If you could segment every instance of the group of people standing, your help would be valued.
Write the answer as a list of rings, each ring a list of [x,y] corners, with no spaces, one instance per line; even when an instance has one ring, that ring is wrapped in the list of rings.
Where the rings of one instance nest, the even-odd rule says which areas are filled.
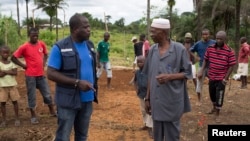
[[[235,53],[233,49],[226,44],[227,38],[226,32],[222,31],[217,32],[215,40],[210,39],[210,33],[208,29],[204,29],[202,32],[202,39],[190,46],[189,40],[192,38],[191,33],[186,33],[184,45],[188,51],[191,63],[193,64],[197,61],[199,61],[198,69],[197,74],[193,74],[194,82],[198,99],[196,105],[200,106],[202,103],[202,91],[203,83],[206,76],[210,82],[208,82],[209,88],[209,94],[212,105],[212,109],[206,113],[209,114],[215,114],[215,120],[218,124],[221,120],[219,116],[221,108],[222,108],[225,91],[225,88],[230,76],[234,69],[237,62]],[[249,56],[249,51],[250,47],[247,41],[246,37],[242,37],[239,42],[240,46],[238,57],[238,68],[237,72],[240,76],[241,84],[240,89],[247,89],[248,64]],[[195,67],[192,67],[192,71],[195,72]],[[194,75],[197,75],[197,79],[195,79]]]
[[[137,87],[137,94],[141,102],[144,98],[146,112],[149,114],[153,122],[153,137],[155,141],[166,141],[170,140],[174,141],[178,141],[180,136],[180,119],[183,113],[188,112],[191,110],[187,89],[186,82],[187,79],[192,79],[194,84],[198,99],[197,106],[202,105],[202,90],[204,81],[207,76],[208,80],[208,89],[212,107],[206,114],[214,114],[216,124],[221,122],[220,114],[223,104],[226,85],[227,84],[237,62],[234,50],[227,45],[227,35],[225,31],[218,31],[216,34],[215,40],[210,39],[210,32],[207,28],[202,30],[202,39],[195,43],[192,39],[192,34],[188,32],[185,35],[185,39],[183,45],[177,42],[172,41],[169,36],[170,25],[168,19],[154,19],[151,25],[150,35],[155,44],[150,47],[148,54],[145,60],[137,55],[136,44],[133,37],[131,41],[134,41],[135,54],[139,68],[135,75],[139,79],[138,73],[142,76],[146,77],[148,82],[147,87],[144,83],[144,90],[147,89],[146,95],[142,97],[138,87],[143,85],[138,82],[135,83]],[[238,60],[239,66],[237,71],[241,76],[241,89],[245,89],[247,86],[248,64],[249,48],[246,37],[242,37],[240,40],[241,47],[239,53]],[[196,69],[196,62],[199,62],[197,72]],[[143,110],[142,110],[143,118],[144,117]]]
[[[57,116],[57,126],[55,141],[69,141],[71,131],[74,127],[75,141],[87,141],[89,125],[93,109],[93,102],[98,103],[98,79],[102,73],[103,68],[107,71],[107,87],[111,88],[112,71],[108,53],[110,50],[110,45],[108,41],[110,37],[109,33],[105,31],[103,41],[99,42],[96,50],[93,43],[89,38],[91,32],[89,21],[85,16],[78,14],[74,14],[69,21],[70,35],[54,44],[50,52],[47,65],[47,75],[48,79],[56,83],[55,94],[56,113],[54,109],[52,99],[44,71],[47,60],[48,54],[45,43],[38,40],[39,32],[36,28],[31,28],[29,32],[29,41],[22,45],[10,56],[10,52],[9,48],[5,46],[1,48],[0,52],[2,57],[0,64],[0,82],[2,89],[0,95],[1,109],[3,117],[2,127],[6,125],[5,114],[6,116],[5,104],[9,94],[13,103],[16,115],[15,125],[19,127],[20,123],[18,112],[18,106],[17,102],[19,95],[16,86],[16,82],[13,78],[17,73],[17,68],[15,64],[21,66],[25,71],[25,76],[28,100],[28,104],[31,114],[31,123],[35,124],[39,123],[35,110],[36,106],[36,89],[39,89],[43,97],[44,103],[48,105],[51,116]],[[212,105],[212,109],[207,113],[216,115],[215,121],[220,122],[219,114],[222,107],[226,85],[235,64],[236,60],[234,52],[226,43],[226,32],[222,31],[217,32],[215,40],[208,39],[210,35],[209,30],[205,29],[202,32],[202,40],[193,44],[191,32],[186,34],[184,44],[170,40],[170,23],[168,19],[157,18],[152,21],[150,29],[150,36],[154,44],[150,45],[144,34],[140,35],[140,41],[138,42],[133,38],[135,53],[135,60],[133,68],[135,73],[134,80],[136,92],[139,98],[145,126],[141,129],[149,129],[150,136],[156,141],[180,141],[180,136],[181,126],[180,121],[183,114],[191,111],[191,107],[188,94],[187,85],[187,79],[193,79],[198,97],[199,106],[201,103],[202,84],[206,75],[209,80],[209,93]],[[246,70],[246,59],[241,59],[244,60],[240,66],[242,74],[242,88],[246,88],[246,82],[245,78]],[[197,74],[197,81],[195,81],[194,75],[195,65],[195,61],[199,61],[199,68]],[[247,49],[242,47],[240,56],[243,58]],[[246,46],[246,38],[241,39],[242,46]],[[19,60],[20,56],[24,58],[25,62]],[[139,69],[135,70],[136,63]],[[11,61],[6,58],[11,57]]]
[[[8,46],[2,46],[0,50],[1,57],[0,66],[0,83],[1,91],[0,95],[1,109],[3,120],[0,125],[0,127],[4,127],[7,125],[6,116],[6,109],[5,105],[9,98],[13,104],[16,117],[15,122],[15,126],[20,126],[20,122],[18,110],[18,101],[20,97],[19,93],[17,89],[17,83],[15,79],[15,75],[17,75],[17,65],[25,70],[25,80],[27,92],[28,106],[30,110],[31,116],[30,120],[31,124],[38,124],[39,122],[35,111],[36,107],[36,89],[39,90],[43,98],[43,102],[48,105],[51,116],[56,116],[56,112],[55,112],[50,90],[48,84],[47,80],[45,76],[44,71],[48,54],[45,43],[38,40],[38,36],[39,32],[36,28],[31,28],[29,31],[29,41],[20,46],[12,55]],[[23,57],[24,59],[22,62],[19,58]]]
[[[20,126],[21,122],[19,118],[18,101],[20,97],[17,87],[17,83],[14,76],[17,75],[17,65],[25,70],[25,78],[27,93],[28,106],[30,110],[31,116],[30,120],[31,124],[38,124],[39,120],[36,111],[36,89],[39,90],[43,98],[43,102],[48,105],[50,115],[58,118],[58,128],[57,128],[55,141],[68,141],[69,139],[72,128],[74,127],[76,141],[83,141],[87,140],[89,124],[93,109],[92,102],[98,102],[97,97],[97,93],[98,89],[97,85],[97,81],[101,74],[103,67],[107,72],[108,79],[107,83],[107,87],[110,88],[110,80],[112,76],[111,66],[110,66],[108,57],[109,47],[110,46],[108,42],[110,36],[108,32],[104,32],[104,39],[98,45],[97,49],[94,48],[94,44],[89,40],[90,32],[90,26],[87,18],[79,14],[76,14],[71,17],[69,22],[70,28],[70,35],[54,44],[49,55],[45,43],[37,38],[39,37],[39,28],[30,28],[28,36],[29,40],[22,45],[12,54],[8,46],[1,46],[0,51],[1,58],[0,65],[0,94],[1,110],[3,118],[0,127],[6,127],[7,123],[6,116],[6,102],[10,99],[14,106],[15,116],[16,114],[15,126]],[[56,83],[55,94],[56,111],[54,105],[45,72],[46,66],[47,64],[47,77]]]

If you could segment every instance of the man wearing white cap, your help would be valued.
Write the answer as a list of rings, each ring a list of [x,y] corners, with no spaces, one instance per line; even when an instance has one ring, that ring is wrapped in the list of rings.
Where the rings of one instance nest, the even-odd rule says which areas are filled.
[[[180,141],[180,120],[183,114],[187,112],[191,111],[190,102],[188,96],[186,85],[186,79],[192,79],[191,65],[189,61],[187,51],[184,46],[180,43],[175,42],[170,39],[170,25],[169,20],[165,19],[154,19],[151,25],[150,32],[151,37],[155,44],[151,46],[145,64],[143,72],[148,75],[148,84],[149,88],[147,94],[145,98],[146,107],[146,111],[152,114],[153,122],[154,141]]]

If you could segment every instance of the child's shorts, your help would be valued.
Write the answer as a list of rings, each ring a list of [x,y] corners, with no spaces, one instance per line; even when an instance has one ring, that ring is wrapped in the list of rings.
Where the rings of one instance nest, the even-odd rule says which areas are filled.
[[[16,86],[13,86],[9,87],[1,87],[0,90],[0,102],[7,102],[9,98],[11,101],[15,101],[19,100],[20,96]]]

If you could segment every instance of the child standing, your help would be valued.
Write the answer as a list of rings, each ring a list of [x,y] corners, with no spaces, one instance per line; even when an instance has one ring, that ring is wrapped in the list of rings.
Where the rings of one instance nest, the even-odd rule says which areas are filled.
[[[135,86],[136,92],[140,102],[140,108],[142,113],[144,125],[146,125],[140,129],[145,130],[147,130],[148,128],[149,135],[152,139],[153,137],[152,131],[153,129],[153,123],[151,115],[147,114],[145,110],[145,102],[144,100],[147,93],[147,75],[142,72],[144,64],[145,58],[146,57],[142,56],[143,55],[137,57],[137,65],[139,68],[139,70],[137,70],[136,69],[134,82]]]
[[[6,127],[7,124],[6,119],[6,103],[10,97],[11,102],[12,101],[16,118],[15,122],[15,126],[20,126],[20,123],[18,111],[18,103],[17,101],[20,97],[19,93],[16,87],[17,83],[15,77],[17,74],[17,67],[14,63],[9,60],[10,55],[10,51],[9,47],[5,46],[2,46],[0,49],[0,53],[2,60],[1,58],[0,65],[0,99],[2,116],[3,120],[1,124],[0,123],[0,127]]]

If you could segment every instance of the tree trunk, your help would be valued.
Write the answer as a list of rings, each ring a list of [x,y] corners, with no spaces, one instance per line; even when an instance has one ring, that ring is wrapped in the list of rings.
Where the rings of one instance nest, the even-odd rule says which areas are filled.
[[[52,17],[50,17],[50,32],[52,32]]]
[[[27,37],[29,34],[29,26],[28,21],[29,17],[28,10],[28,4],[29,0],[25,0],[26,4],[26,17],[27,31]]]
[[[169,15],[170,26],[173,30],[172,24],[173,26],[172,21],[172,10],[173,6],[172,5],[170,6]],[[170,30],[169,37],[171,40],[172,38],[172,30]]]
[[[197,28],[198,26],[197,31],[197,39],[200,39],[201,37],[202,26],[201,25],[201,19],[202,5],[202,0],[196,0],[197,4]]]
[[[17,10],[17,16],[18,30],[18,35],[21,36],[20,29],[20,21],[19,8],[19,0],[16,0]]]
[[[236,56],[238,56],[239,48],[240,33],[240,12],[241,4],[241,0],[236,0],[235,16],[236,20],[235,21],[235,50]]]
[[[236,0],[235,16],[235,55],[237,60],[238,56],[239,48],[240,32],[240,12],[241,4],[241,0]],[[239,65],[236,65],[234,69],[234,72],[238,71],[237,70],[237,66]]]
[[[149,40],[150,32],[150,0],[147,0],[147,37]]]

